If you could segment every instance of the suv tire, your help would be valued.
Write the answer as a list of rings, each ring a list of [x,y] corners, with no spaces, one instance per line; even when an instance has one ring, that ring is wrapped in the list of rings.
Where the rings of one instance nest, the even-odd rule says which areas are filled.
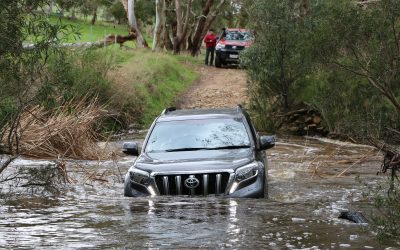
[[[217,55],[216,54],[215,61],[215,67],[220,68],[221,68],[222,65],[220,57]]]

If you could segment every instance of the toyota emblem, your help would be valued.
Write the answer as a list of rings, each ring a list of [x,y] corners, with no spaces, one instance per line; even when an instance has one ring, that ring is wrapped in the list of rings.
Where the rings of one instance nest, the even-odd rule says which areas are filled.
[[[194,175],[190,175],[189,178],[188,178],[184,181],[184,185],[188,188],[190,189],[194,189],[198,187],[200,183],[200,182],[197,178],[196,179]]]
[[[233,49],[237,49],[237,46],[232,46]]]

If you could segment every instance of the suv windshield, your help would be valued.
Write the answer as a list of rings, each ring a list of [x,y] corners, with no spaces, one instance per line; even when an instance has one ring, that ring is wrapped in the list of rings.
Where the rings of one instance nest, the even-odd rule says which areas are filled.
[[[252,39],[252,36],[250,32],[231,31],[230,31],[226,33],[225,40],[246,41]]]
[[[250,140],[246,129],[242,119],[205,119],[203,120],[190,120],[178,121],[158,122],[151,133],[146,147],[145,152],[182,151],[205,150],[222,149],[246,148],[250,147]]]

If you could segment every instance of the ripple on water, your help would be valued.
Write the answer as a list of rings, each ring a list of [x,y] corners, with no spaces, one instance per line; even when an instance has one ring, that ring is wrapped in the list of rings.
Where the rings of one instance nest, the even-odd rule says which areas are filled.
[[[9,202],[0,201],[0,245],[12,248],[173,248],[263,248],[282,249],[287,248],[304,249],[351,248],[386,247],[380,245],[367,230],[359,230],[360,226],[337,219],[338,213],[343,209],[355,206],[361,202],[359,189],[361,185],[355,181],[353,176],[344,176],[340,178],[325,178],[312,174],[310,170],[314,163],[323,163],[327,160],[351,159],[353,155],[361,156],[370,149],[356,145],[345,145],[312,139],[290,138],[279,141],[273,149],[267,151],[269,158],[269,178],[270,200],[260,199],[191,198],[187,197],[129,198],[122,196],[123,185],[116,181],[107,186],[96,183],[86,183],[90,185],[74,185],[64,191],[61,196],[40,200],[30,200],[25,197]],[[124,166],[132,163],[132,158],[125,158],[121,160]],[[114,164],[108,168],[116,170]],[[373,177],[376,171],[370,172]],[[108,167],[104,164],[101,169]]]

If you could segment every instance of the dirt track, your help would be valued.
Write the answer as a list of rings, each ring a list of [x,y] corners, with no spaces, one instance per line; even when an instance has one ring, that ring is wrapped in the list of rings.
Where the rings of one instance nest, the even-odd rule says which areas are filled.
[[[178,104],[176,105],[180,108],[209,108],[232,107],[238,104],[244,104],[247,100],[246,74],[243,70],[230,68],[218,68],[206,66],[198,66],[197,70],[199,74],[199,79],[182,95]]]

